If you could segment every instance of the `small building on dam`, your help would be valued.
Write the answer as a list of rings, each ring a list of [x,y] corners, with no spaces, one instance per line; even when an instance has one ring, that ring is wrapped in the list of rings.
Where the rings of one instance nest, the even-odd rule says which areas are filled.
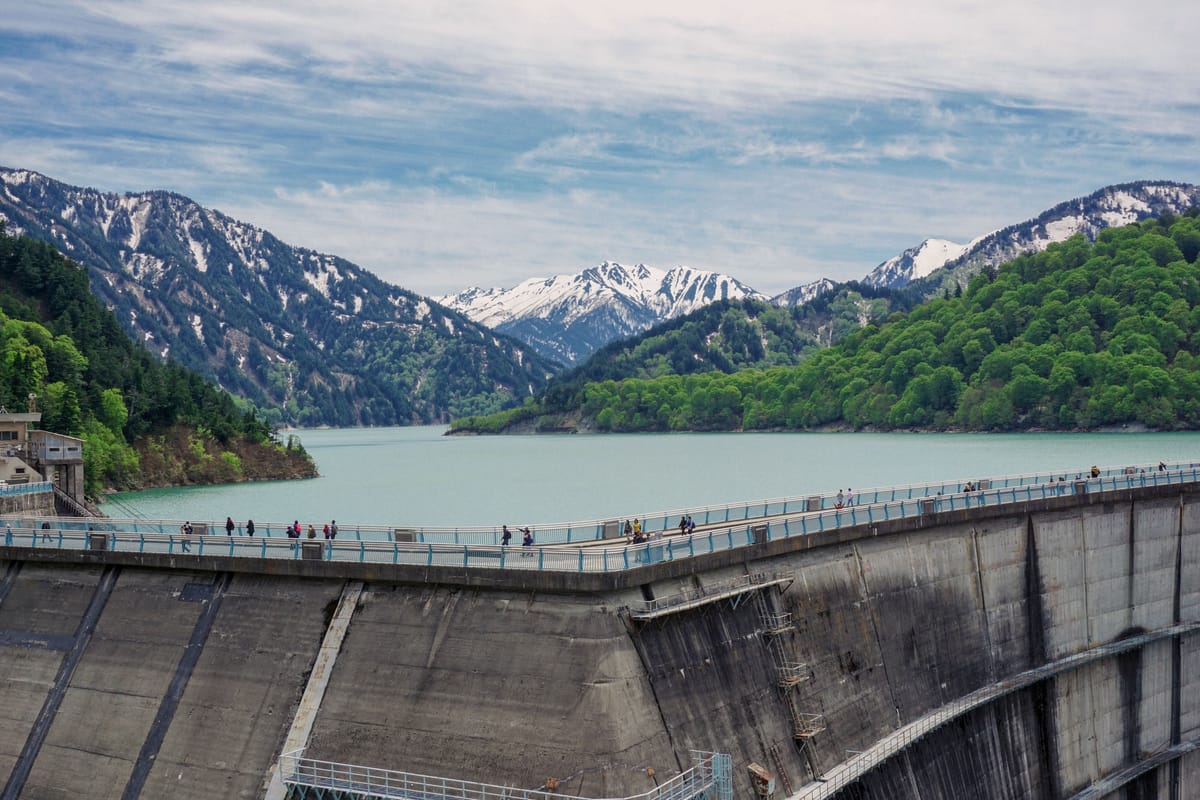
[[[35,519],[12,520],[0,562],[0,798],[123,799],[466,797],[479,784],[513,798],[688,797],[672,780],[696,764],[693,752],[728,754],[730,796],[856,800],[1200,798],[1200,477],[1191,465],[1151,476],[1088,480],[1033,490],[917,498],[897,514],[861,495],[853,514],[818,502],[800,513],[703,526],[690,538],[669,535],[649,563],[621,541],[500,550],[486,545],[449,546],[442,560],[432,544],[319,543],[281,558],[273,548],[309,544],[219,536],[183,550],[175,535],[63,530]],[[360,778],[322,789],[288,778],[299,760]],[[373,774],[426,780],[421,790],[364,790]],[[604,548],[621,568],[575,569]]]

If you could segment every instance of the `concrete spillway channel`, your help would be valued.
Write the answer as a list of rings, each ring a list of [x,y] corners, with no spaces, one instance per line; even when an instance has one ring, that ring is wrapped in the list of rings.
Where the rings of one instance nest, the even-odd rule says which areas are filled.
[[[0,549],[0,780],[12,798],[262,798],[282,753],[303,742],[305,758],[583,797],[633,797],[687,771],[692,750],[731,754],[734,795],[754,796],[757,775],[771,775],[776,796],[859,798],[1187,798],[1200,796],[1200,486],[1188,483],[1074,495],[930,514],[759,543],[607,574],[13,548]]]

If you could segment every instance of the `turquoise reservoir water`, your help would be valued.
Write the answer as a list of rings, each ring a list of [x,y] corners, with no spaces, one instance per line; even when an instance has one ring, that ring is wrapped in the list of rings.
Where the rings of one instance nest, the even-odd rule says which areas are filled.
[[[439,427],[310,430],[298,433],[322,474],[318,479],[148,491],[114,495],[103,511],[113,517],[235,520],[319,522],[336,518],[340,524],[437,526],[518,525],[633,516],[742,501],[804,495],[847,487],[860,488],[1053,469],[1069,477],[1093,464],[1105,466],[1200,460],[1200,433],[1000,434],[854,433],[679,434],[446,437]]]

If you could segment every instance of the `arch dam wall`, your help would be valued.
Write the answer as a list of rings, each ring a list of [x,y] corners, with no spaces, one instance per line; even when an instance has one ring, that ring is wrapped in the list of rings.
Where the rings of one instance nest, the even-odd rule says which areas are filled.
[[[785,540],[617,573],[580,574],[0,548],[0,798],[259,798],[296,720],[306,719],[307,757],[530,788],[556,777],[561,793],[616,798],[642,792],[689,766],[688,749],[727,751],[733,758],[736,797],[753,796],[746,765],[754,761],[777,775],[778,794],[850,798],[1190,798],[1200,792],[1200,568],[1200,486],[1146,488],[936,514]],[[789,574],[790,581],[649,619],[629,617],[644,600],[723,586],[748,574]],[[334,653],[323,652],[342,592],[362,586]],[[802,664],[803,682],[785,691],[779,687],[779,653]],[[301,696],[314,670],[329,676],[320,702],[303,708]],[[823,715],[824,731],[796,739],[795,712]],[[793,628],[768,634],[763,615],[791,613]],[[921,734],[883,754],[880,744],[916,728]],[[861,768],[843,785],[832,779],[857,760]],[[953,715],[943,712],[965,698],[976,700]]]

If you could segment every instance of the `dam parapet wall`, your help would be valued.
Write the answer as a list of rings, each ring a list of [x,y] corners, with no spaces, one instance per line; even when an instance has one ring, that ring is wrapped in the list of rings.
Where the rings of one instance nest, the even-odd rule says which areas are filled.
[[[731,754],[736,797],[752,797],[751,762],[775,774],[777,796],[1057,798],[1152,784],[1163,798],[1196,792],[1196,764],[1186,747],[1200,735],[1200,638],[1200,493],[1188,484],[1128,489],[934,513],[778,539],[605,574],[8,547],[0,551],[0,693],[11,700],[0,713],[0,773],[9,797],[261,797],[286,739],[347,581],[362,582],[306,740],[307,756],[530,789],[553,783],[564,793],[585,798],[638,795],[689,766],[692,749]],[[872,760],[862,756],[925,722],[904,746]],[[946,712],[979,692],[987,697],[955,714]],[[797,723],[818,718],[807,733]]]

